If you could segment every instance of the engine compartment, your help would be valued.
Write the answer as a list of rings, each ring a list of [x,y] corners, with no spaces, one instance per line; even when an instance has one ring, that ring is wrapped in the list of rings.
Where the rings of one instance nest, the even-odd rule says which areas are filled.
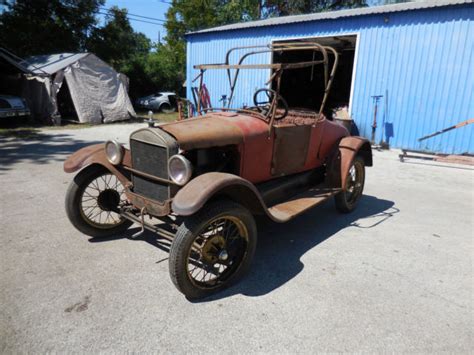
[[[234,174],[238,175],[240,164],[240,157],[237,146],[230,145],[228,146],[209,148],[189,150],[182,153],[193,165],[193,177],[210,172],[221,172]]]

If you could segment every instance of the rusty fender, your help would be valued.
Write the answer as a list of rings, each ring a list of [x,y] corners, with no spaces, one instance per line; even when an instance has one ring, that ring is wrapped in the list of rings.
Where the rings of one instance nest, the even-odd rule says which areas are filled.
[[[363,158],[366,166],[372,166],[373,164],[371,146],[369,141],[363,137],[353,136],[343,138],[340,142],[337,149],[332,156],[328,164],[327,174],[330,186],[333,187],[341,187],[344,189],[346,185],[347,175],[355,157],[359,155]]]
[[[264,213],[268,214],[270,218],[275,219],[269,214],[264,202],[255,186],[250,182],[236,175],[225,173],[212,172],[197,176],[177,192],[172,203],[172,209],[176,214],[186,216],[193,214],[202,208],[211,198],[219,196],[226,197],[238,201],[253,214],[260,214]]]
[[[93,164],[99,164],[103,166],[113,174],[116,175],[119,180],[124,186],[128,186],[130,182],[122,172],[118,170],[116,166],[110,164],[106,156],[105,149],[105,144],[95,144],[83,148],[77,151],[67,158],[64,164],[63,168],[66,173],[71,173]],[[123,161],[123,165],[130,166],[131,159],[129,150],[125,149]]]

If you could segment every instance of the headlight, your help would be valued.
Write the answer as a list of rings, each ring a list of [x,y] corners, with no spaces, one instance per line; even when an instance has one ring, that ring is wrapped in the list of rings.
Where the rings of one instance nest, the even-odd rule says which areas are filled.
[[[192,164],[183,156],[179,154],[171,156],[168,162],[168,169],[169,175],[173,182],[179,185],[183,185],[187,183],[191,177],[192,173]]]
[[[122,162],[123,154],[123,146],[118,143],[119,142],[113,141],[107,141],[105,147],[106,155],[108,160],[111,164],[116,165],[120,164]]]
[[[149,103],[148,99],[147,101],[146,99],[143,103],[144,105],[148,105]]]

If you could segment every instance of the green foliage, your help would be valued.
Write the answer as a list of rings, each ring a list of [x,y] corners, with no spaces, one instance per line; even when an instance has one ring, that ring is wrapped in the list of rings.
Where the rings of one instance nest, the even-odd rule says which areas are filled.
[[[143,34],[134,31],[127,16],[127,10],[113,7],[108,12],[104,26],[93,28],[88,37],[86,43],[87,50],[93,53],[111,65],[118,71],[127,75],[130,79],[130,96],[134,98],[155,89],[153,83],[149,77],[146,69],[148,64],[148,58],[152,45],[150,40]]]
[[[14,51],[17,55],[26,56],[37,54],[48,54],[62,52],[75,52],[84,50],[88,34],[97,23],[95,14],[98,8],[104,4],[106,0],[18,0],[6,3],[6,10],[0,15],[0,44]]]
[[[282,16],[303,14],[319,12],[354,8],[367,6],[367,0],[287,0],[266,0],[262,8],[263,10],[260,17],[267,17]]]
[[[166,15],[167,42],[173,46],[178,42],[184,40],[184,36],[186,32],[190,32],[205,28],[231,23],[256,19],[259,18],[260,0],[245,0],[241,1],[237,0],[174,0]]]
[[[159,90],[172,90],[182,93],[185,79],[185,33],[226,24],[272,17],[367,6],[365,0],[172,0],[166,15],[166,24],[167,34],[164,44],[153,45],[145,35],[134,31],[127,16],[127,10],[116,7],[110,9],[102,27],[97,20],[97,15],[104,4],[105,0],[1,0],[6,10],[0,15],[0,45],[23,57],[32,55],[71,52],[90,51],[130,78],[130,96],[134,98]],[[389,2],[399,0],[379,0]]]
[[[89,51],[94,53],[107,62],[119,70],[135,57],[145,55],[151,50],[151,42],[146,36],[141,33],[134,32],[127,17],[127,10],[114,7],[109,10],[109,13],[106,18],[106,24],[102,27],[97,27],[92,30],[86,42],[86,46]]]
[[[160,44],[156,47],[156,51],[150,53],[148,56],[145,70],[149,78],[154,85],[161,90],[173,90],[179,93],[183,91],[182,83],[183,84],[185,80],[184,71],[182,69],[185,65],[185,57],[180,55],[183,49],[180,47],[173,47],[167,44]]]
[[[166,15],[167,43],[167,49],[173,56],[174,65],[170,68],[178,70],[174,73],[176,78],[184,78],[185,64],[185,33],[211,27],[233,23],[260,19],[277,16],[293,15],[366,6],[366,0],[242,0],[173,0],[171,5]]]

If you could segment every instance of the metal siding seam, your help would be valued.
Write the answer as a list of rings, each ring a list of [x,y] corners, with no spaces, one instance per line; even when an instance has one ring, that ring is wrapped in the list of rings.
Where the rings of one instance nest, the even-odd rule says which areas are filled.
[[[442,60],[440,64],[440,74],[441,82],[439,87],[441,88],[440,95],[438,99],[439,103],[443,102],[443,105],[438,105],[438,112],[433,113],[438,113],[436,121],[432,128],[433,132],[443,129],[446,125],[448,115],[447,108],[451,86],[450,83],[450,76],[448,72],[451,65],[449,56],[452,54],[452,43],[451,39],[453,35],[454,31],[453,27],[451,23],[446,23],[446,28],[443,32],[444,40],[443,42],[447,44],[444,51],[442,54]],[[434,151],[442,151],[443,140],[446,140],[446,136],[440,134],[439,136],[433,137],[431,142],[427,142],[428,149]],[[429,143],[433,143],[430,148]]]
[[[401,51],[400,44],[401,27],[400,24],[393,24],[391,27],[392,36],[391,41],[392,55],[392,59],[394,63],[392,70],[391,80],[392,84],[389,94],[389,104],[391,120],[393,128],[393,137],[391,137],[390,145],[395,146],[400,130],[399,124],[400,120],[399,113],[399,106],[398,102],[400,83],[399,85],[401,68],[402,64],[400,59],[399,61],[399,56]]]
[[[423,32],[424,30],[421,24],[416,24],[411,32],[411,34],[414,40],[415,44],[411,53],[411,57],[412,61],[410,65],[413,71],[413,75],[410,76],[411,81],[409,84],[412,89],[412,93],[408,98],[408,106],[412,108],[412,116],[407,118],[407,123],[409,128],[407,138],[409,146],[416,145],[417,124],[418,120],[422,114],[423,110],[419,85],[424,80],[419,76],[424,75],[424,70],[426,70],[426,64],[421,67],[421,64],[426,62],[427,58],[423,53],[424,52],[422,43]]]
[[[383,138],[384,124],[385,100],[385,90],[387,86],[388,79],[386,74],[387,72],[388,53],[389,47],[386,45],[388,37],[388,32],[383,24],[379,29],[380,37],[380,41],[382,45],[381,47],[380,60],[381,64],[380,65],[381,69],[379,77],[378,94],[376,95],[384,95],[380,100],[380,108],[378,116],[377,121],[376,142],[380,142]]]
[[[371,93],[370,91],[372,86],[371,77],[371,69],[375,69],[371,64],[371,55],[374,52],[371,52],[372,44],[372,31],[366,30],[363,38],[364,42],[364,57],[362,62],[363,66],[362,76],[364,81],[364,90],[360,94],[359,98],[363,108],[360,119],[361,123],[361,133],[363,136],[370,137],[370,114],[372,106],[370,97]]]
[[[434,61],[437,54],[436,46],[433,45],[433,44],[438,36],[434,36],[434,32],[439,30],[440,26],[436,26],[430,29],[428,37],[426,41],[428,44],[427,59],[427,63],[426,68],[429,75],[423,82],[422,91],[423,95],[423,99],[427,108],[431,108],[433,106],[432,103],[429,90],[436,85],[435,75],[433,70],[434,66]],[[419,126],[421,135],[428,130],[430,121],[432,118],[428,111],[421,119]]]
[[[449,81],[452,86],[450,92],[449,103],[452,109],[450,110],[451,114],[447,119],[446,126],[449,126],[461,121],[459,112],[462,104],[458,102],[462,92],[460,90],[460,79],[462,63],[464,56],[464,48],[460,48],[460,40],[459,36],[461,35],[461,21],[454,20],[453,27],[454,35],[452,40],[454,48],[455,57],[461,59],[460,63],[456,60],[454,60],[453,66],[450,71],[451,77]],[[447,134],[446,140],[446,145],[444,148],[449,152],[454,153],[456,149],[456,145],[462,143],[458,141],[458,135],[461,131],[457,129]]]
[[[457,41],[457,45],[460,52],[459,58],[467,63],[467,65],[460,64],[458,67],[458,71],[456,77],[457,82],[456,89],[457,95],[455,95],[454,105],[455,111],[453,124],[470,118],[463,115],[463,106],[462,97],[468,96],[466,88],[467,84],[469,81],[468,73],[463,73],[465,67],[468,71],[470,61],[466,61],[466,56],[469,59],[469,53],[465,53],[469,50],[469,39],[462,35],[468,33],[468,23],[459,20],[459,28]],[[462,153],[468,146],[464,147],[466,129],[454,129],[452,140],[453,138],[453,152]],[[471,55],[474,48],[470,47]],[[464,31],[462,27],[466,27]]]
[[[401,116],[401,124],[403,125],[402,134],[399,138],[402,146],[408,146],[408,139],[410,127],[410,120],[413,115],[413,107],[409,103],[410,96],[412,95],[411,79],[413,74],[412,71],[411,61],[411,57],[413,42],[413,32],[408,30],[409,25],[405,22],[404,25],[404,35],[407,44],[405,48],[407,55],[402,58],[404,64],[402,86],[403,84],[402,91],[404,93],[410,93],[407,95],[402,95],[402,101],[400,106],[402,111]]]

